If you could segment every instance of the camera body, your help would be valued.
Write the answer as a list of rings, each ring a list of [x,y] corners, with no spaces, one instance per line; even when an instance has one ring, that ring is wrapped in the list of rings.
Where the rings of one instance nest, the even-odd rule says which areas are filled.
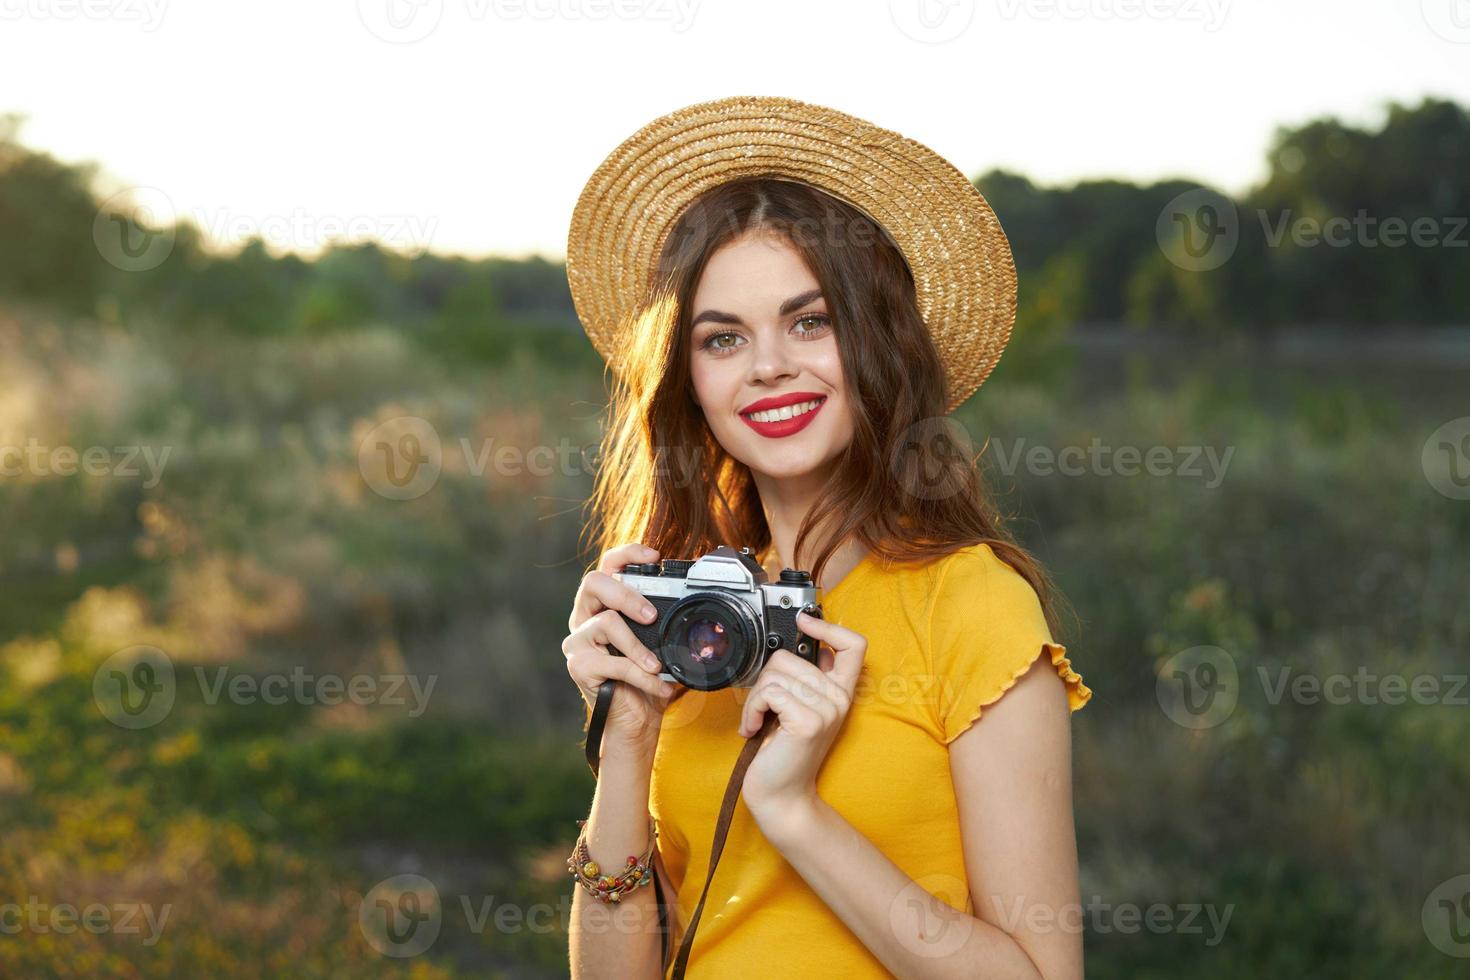
[[[621,614],[637,639],[653,652],[663,666],[660,679],[702,691],[751,686],[770,657],[777,649],[786,649],[816,665],[819,641],[797,630],[796,615],[802,611],[820,618],[817,589],[809,572],[785,568],[773,584],[748,548],[718,547],[699,559],[626,564],[617,577],[643,595],[658,612],[655,621],[646,624]]]

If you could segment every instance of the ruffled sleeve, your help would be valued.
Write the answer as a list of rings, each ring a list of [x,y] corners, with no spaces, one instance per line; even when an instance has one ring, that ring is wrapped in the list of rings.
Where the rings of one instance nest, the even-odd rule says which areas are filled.
[[[938,680],[935,723],[944,743],[949,744],[979,718],[986,707],[996,702],[1042,656],[1047,657],[1065,684],[1070,708],[1074,712],[1088,702],[1091,692],[1069,662],[1064,645],[1053,641],[1038,595],[1023,575],[999,558],[987,544],[967,547],[946,558],[937,578],[929,626],[929,647],[932,666]]]

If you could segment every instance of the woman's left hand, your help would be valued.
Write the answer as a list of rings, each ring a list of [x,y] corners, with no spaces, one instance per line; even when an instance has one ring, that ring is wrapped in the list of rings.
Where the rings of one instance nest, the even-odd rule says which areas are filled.
[[[784,649],[776,651],[763,669],[742,708],[740,735],[749,736],[760,729],[766,710],[775,712],[778,723],[767,735],[746,772],[742,793],[747,805],[760,824],[796,813],[816,802],[816,775],[847,715],[865,658],[867,639],[853,630],[800,612],[797,618],[798,629],[821,644],[817,666]]]

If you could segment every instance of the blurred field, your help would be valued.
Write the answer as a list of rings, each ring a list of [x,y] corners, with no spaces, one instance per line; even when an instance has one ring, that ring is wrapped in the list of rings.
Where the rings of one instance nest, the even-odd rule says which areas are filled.
[[[589,358],[550,359],[525,346],[474,362],[435,356],[386,326],[315,336],[196,336],[161,325],[120,326],[13,303],[0,312],[0,444],[170,449],[162,476],[28,473],[0,480],[0,821],[0,891],[12,901],[172,905],[160,935],[25,932],[0,938],[0,975],[80,977],[564,976],[567,852],[592,790],[577,744],[581,715],[558,649],[580,565],[574,550],[589,473],[476,473],[458,447],[593,445],[603,385]],[[1420,465],[1428,434],[1465,411],[1463,363],[1343,356],[1331,364],[1235,345],[1140,352],[1135,345],[1078,344],[1057,333],[1041,353],[1022,345],[957,417],[976,441],[1023,538],[1046,562],[1082,618],[1064,642],[1097,696],[1075,719],[1077,802],[1085,903],[1230,909],[1223,933],[1138,929],[1105,917],[1087,936],[1090,977],[1455,976],[1462,970],[1427,940],[1420,913],[1436,884],[1470,870],[1464,706],[1271,703],[1256,670],[1420,675],[1462,672],[1470,642],[1470,508],[1435,491]],[[210,704],[193,668],[262,677],[300,667],[321,674],[438,678],[422,714],[383,704]],[[1195,476],[1046,475],[1003,466],[1019,445],[1059,448],[1099,441],[1112,446],[1233,449],[1219,485]],[[1157,672],[1173,654],[1205,643],[1229,651],[1241,674],[1240,704],[1223,724],[1195,731],[1174,722],[1156,697]],[[402,960],[379,954],[357,921],[363,895],[385,878],[410,872],[435,883],[443,930],[429,952]],[[358,446],[375,425],[404,415],[428,421],[444,445],[442,474],[426,494],[398,501],[374,492],[358,463]],[[94,676],[112,654],[140,643],[166,651],[177,672],[177,701],[164,719],[136,731],[114,725],[93,695]],[[507,905],[524,913],[497,921],[481,912]]]

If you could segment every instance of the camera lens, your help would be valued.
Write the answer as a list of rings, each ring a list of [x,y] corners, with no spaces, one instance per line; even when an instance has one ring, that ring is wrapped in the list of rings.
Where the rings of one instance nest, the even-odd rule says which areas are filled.
[[[675,604],[667,616],[661,638],[661,658],[669,670],[682,684],[693,689],[708,691],[729,686],[746,672],[756,652],[755,640],[759,630],[748,605],[716,592],[702,592],[689,595]]]
[[[723,662],[729,651],[729,638],[724,624],[713,620],[700,620],[691,623],[688,628],[687,643],[691,660],[707,667]]]

